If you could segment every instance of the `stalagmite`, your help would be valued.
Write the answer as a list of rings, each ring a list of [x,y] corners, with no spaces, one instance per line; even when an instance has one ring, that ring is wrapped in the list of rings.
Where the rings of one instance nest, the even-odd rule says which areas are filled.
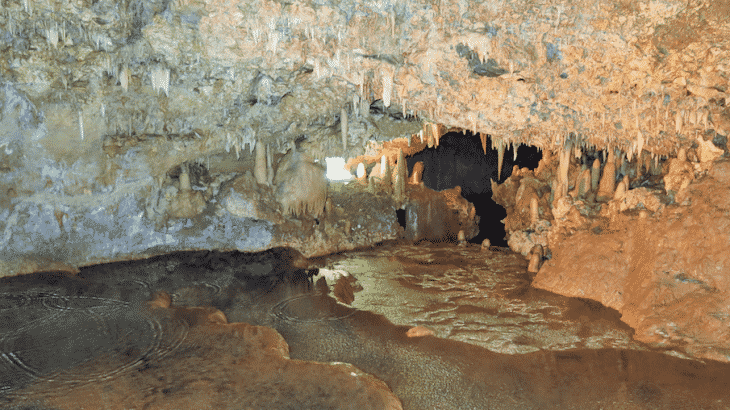
[[[423,162],[419,161],[414,165],[411,175],[411,183],[414,184],[421,184],[424,167],[424,166]]]
[[[406,162],[405,162],[403,150],[399,148],[398,153],[398,158],[396,166],[394,182],[394,193],[395,201],[400,205],[405,199],[406,188],[407,170]]]
[[[457,236],[457,241],[459,246],[464,246],[466,243],[466,239],[465,234],[463,230],[459,230]]]
[[[610,200],[613,197],[615,189],[615,175],[616,171],[614,150],[610,150],[609,153],[608,158],[604,166],[603,173],[600,180],[598,193],[596,200],[603,202]]]
[[[505,145],[503,139],[499,139],[498,144],[497,150],[498,152],[498,180],[501,180],[501,171],[503,163],[504,157],[504,153]]]
[[[586,193],[590,191],[591,181],[591,169],[586,169],[577,174],[574,190],[571,192],[571,196],[575,198],[582,198]]]
[[[392,182],[392,173],[388,159],[384,154],[381,158],[381,182],[387,187],[391,186]]]
[[[706,163],[714,161],[717,157],[721,156],[724,152],[722,149],[718,148],[710,141],[705,141],[702,137],[698,135],[696,139],[698,143],[698,157],[700,163]]]
[[[538,199],[534,193],[530,199],[530,216],[531,226],[534,226],[533,227],[537,224],[539,217]]]
[[[595,191],[598,189],[600,178],[600,161],[597,159],[595,159],[592,166],[591,173],[591,191]]]
[[[528,267],[528,272],[534,273],[538,272],[542,261],[543,249],[541,245],[535,245],[530,252],[530,261]]]
[[[687,156],[686,149],[684,148],[680,148],[677,154],[677,158],[678,160],[683,162],[687,161]]]
[[[614,194],[613,197],[614,200],[618,200],[622,199],[625,195],[626,191],[626,186],[624,181],[620,181],[617,186]]]
[[[255,160],[254,175],[256,180],[258,184],[263,185],[267,185],[268,181],[267,163],[266,156],[266,145],[259,140],[256,145],[255,152]]]
[[[582,174],[582,177],[580,181],[579,188],[579,198],[584,196],[591,191],[592,183],[592,169],[585,169]]]
[[[186,192],[191,190],[191,184],[188,171],[188,167],[186,164],[182,164],[184,165],[181,165],[181,172],[179,176],[179,187],[181,191]]]
[[[623,179],[625,190],[627,191],[631,189],[630,184],[629,176],[628,175],[624,175]]]
[[[348,130],[348,122],[347,111],[343,108],[341,111],[340,119],[341,125],[341,135],[343,152],[347,152]]]

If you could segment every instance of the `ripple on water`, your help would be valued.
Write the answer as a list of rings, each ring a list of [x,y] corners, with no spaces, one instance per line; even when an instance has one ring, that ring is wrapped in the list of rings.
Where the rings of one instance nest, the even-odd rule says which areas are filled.
[[[332,298],[325,295],[314,293],[309,294],[303,294],[287,298],[273,306],[272,313],[275,318],[286,321],[301,323],[330,321],[343,319],[354,314],[356,310],[342,305]]]
[[[140,365],[151,358],[165,356],[178,347],[187,334],[187,324],[183,321],[166,320],[142,313],[139,308],[119,300],[96,297],[76,296],[63,296],[46,293],[0,293],[0,322],[4,331],[0,334],[0,394],[5,394],[36,381],[52,382],[52,387],[62,389],[70,384],[87,383],[111,378],[122,372]],[[110,360],[111,366],[97,365]],[[92,362],[98,364],[93,366],[83,366]]]

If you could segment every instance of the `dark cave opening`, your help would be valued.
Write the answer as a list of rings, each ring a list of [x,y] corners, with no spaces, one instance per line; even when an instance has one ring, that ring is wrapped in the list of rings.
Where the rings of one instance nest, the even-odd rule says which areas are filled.
[[[396,212],[397,217],[399,225],[404,229],[406,229],[406,211],[403,209],[397,209]]]
[[[468,132],[464,135],[452,132],[441,137],[439,147],[428,148],[406,159],[410,176],[415,162],[422,161],[424,165],[423,181],[426,186],[437,191],[461,186],[463,196],[475,206],[476,212],[480,219],[478,235],[469,241],[473,243],[479,243],[488,238],[493,246],[506,246],[504,225],[501,221],[506,217],[506,210],[492,200],[491,180],[500,183],[510,177],[514,165],[535,170],[543,154],[535,147],[523,145],[518,148],[516,157],[512,146],[505,149],[500,179],[498,176],[498,151],[491,149],[491,136],[487,136],[487,150],[484,154],[479,135]]]

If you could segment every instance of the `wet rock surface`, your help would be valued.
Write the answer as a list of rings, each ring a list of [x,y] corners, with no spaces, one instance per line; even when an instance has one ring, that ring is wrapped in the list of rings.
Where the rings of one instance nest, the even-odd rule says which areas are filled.
[[[399,408],[414,409],[511,408],[725,408],[730,402],[730,367],[724,364],[684,360],[657,352],[626,349],[573,349],[582,344],[566,334],[576,330],[578,339],[588,340],[600,331],[610,334],[599,343],[583,342],[585,346],[607,346],[627,336],[627,331],[606,308],[528,288],[530,280],[515,273],[525,268],[520,256],[511,257],[498,249],[482,253],[479,247],[406,247],[390,245],[315,261],[306,269],[295,269],[292,274],[260,275],[269,256],[261,255],[200,252],[174,254],[141,261],[100,265],[83,269],[77,276],[47,273],[2,279],[0,354],[0,404],[10,408],[146,407],[153,408]],[[336,301],[319,276],[337,279],[335,268],[343,271],[335,285],[345,276],[352,289],[352,306]],[[489,268],[505,266],[493,274],[474,270],[469,275],[488,278],[467,289],[460,278],[476,259],[493,261]],[[523,345],[541,346],[526,354],[503,354],[495,351],[521,352],[512,330],[523,326],[534,338]],[[502,328],[484,326],[487,349],[477,344],[477,323],[501,323]],[[560,315],[565,324],[556,337],[536,330],[541,326],[560,328]],[[461,326],[467,329],[469,344],[457,339]],[[321,272],[314,284],[307,278],[314,266]],[[417,324],[436,333],[411,330]],[[585,332],[570,321],[580,322]]]
[[[424,244],[417,245],[381,246],[376,249],[349,252],[341,257],[335,256],[327,257],[326,267],[320,270],[320,275],[332,275],[328,272],[348,274],[355,278],[352,307],[381,314],[395,324],[413,327],[424,326],[433,331],[438,337],[477,345],[498,353],[521,354],[544,350],[560,350],[582,348],[617,348],[644,349],[632,340],[632,329],[619,321],[620,314],[593,301],[569,298],[530,287],[533,276],[526,271],[528,261],[506,248],[492,247],[484,251],[477,245]],[[337,291],[333,287],[333,295],[337,298]]]

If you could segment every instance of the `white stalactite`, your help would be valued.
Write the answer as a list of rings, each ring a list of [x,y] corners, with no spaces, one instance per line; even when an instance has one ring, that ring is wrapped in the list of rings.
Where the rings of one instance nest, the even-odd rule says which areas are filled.
[[[153,88],[159,94],[160,91],[164,92],[165,96],[169,96],[170,70],[166,68],[158,67],[154,67],[151,72],[150,75]]]
[[[80,138],[82,140],[84,140],[84,128],[83,113],[80,109],[78,112],[78,122]]]
[[[382,100],[385,107],[390,107],[393,87],[393,78],[391,72],[383,72],[382,77],[382,89],[383,87],[382,96]]]
[[[130,72],[128,67],[124,67],[121,71],[120,78],[120,84],[124,91],[128,91],[129,85],[130,76]]]

